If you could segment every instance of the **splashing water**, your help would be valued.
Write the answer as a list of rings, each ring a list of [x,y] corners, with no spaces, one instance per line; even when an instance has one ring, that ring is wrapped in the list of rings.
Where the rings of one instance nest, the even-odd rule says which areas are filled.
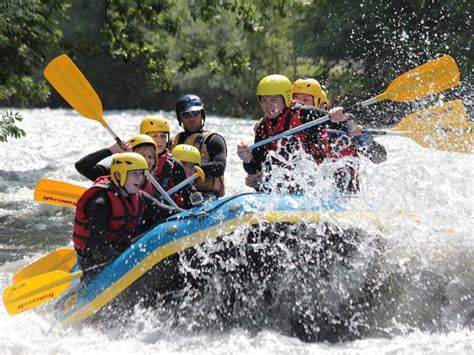
[[[210,242],[197,249],[196,257],[203,261],[225,245],[234,246],[235,257],[210,265],[209,269],[198,275],[207,282],[196,290],[184,290],[181,295],[157,299],[158,306],[154,311],[137,304],[129,318],[116,325],[82,326],[75,328],[62,328],[47,311],[29,312],[12,317],[0,308],[0,352],[5,353],[40,352],[76,353],[90,351],[193,353],[302,353],[340,351],[431,351],[472,352],[474,307],[473,224],[473,155],[442,152],[421,148],[408,139],[391,137],[378,140],[387,148],[389,160],[377,166],[363,159],[360,163],[362,189],[359,199],[379,213],[381,222],[378,226],[362,220],[357,225],[305,224],[291,226],[278,237],[270,265],[278,271],[263,280],[256,275],[239,275],[246,262],[245,238],[249,231],[244,228],[224,238],[223,243]],[[21,110],[25,119],[21,125],[29,133],[25,139],[0,145],[2,164],[0,171],[0,284],[2,289],[11,283],[11,275],[34,259],[69,242],[73,218],[73,210],[33,203],[32,194],[35,182],[44,176],[88,186],[74,169],[74,162],[87,153],[114,144],[102,128],[70,111],[70,110]],[[208,127],[225,134],[229,149],[226,177],[228,195],[250,190],[244,186],[244,173],[234,148],[242,137],[252,137],[252,121],[210,116],[205,123]],[[332,189],[331,166],[313,166],[302,156],[295,156],[291,163],[295,184],[305,186],[315,196],[324,196]],[[123,139],[134,133],[146,111],[107,112],[106,119]],[[346,233],[342,244],[351,258],[342,257],[343,252],[325,247],[323,240],[316,237],[327,232],[328,227],[336,236]],[[346,343],[306,343],[302,341],[345,339]],[[180,267],[194,272],[193,265],[183,258]],[[301,241],[296,249],[293,242],[296,237]],[[259,233],[266,234],[268,226],[263,226]],[[314,261],[326,260],[321,267]],[[164,113],[173,122],[172,114]],[[283,168],[278,174],[288,174]]]

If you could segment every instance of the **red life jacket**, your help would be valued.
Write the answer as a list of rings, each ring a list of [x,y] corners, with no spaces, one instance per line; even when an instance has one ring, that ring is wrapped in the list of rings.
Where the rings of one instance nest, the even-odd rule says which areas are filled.
[[[153,175],[163,188],[166,192],[177,184],[173,176],[173,171],[175,162],[174,158],[170,154],[168,149],[165,149],[158,158],[156,167],[153,171]],[[185,207],[185,203],[183,195],[179,191],[171,195],[171,197],[176,204],[183,209]],[[153,196],[159,199],[163,198],[159,195]]]
[[[265,117],[259,122],[257,129],[257,134],[264,139],[271,137],[288,130],[302,125],[299,115],[299,110],[302,105],[293,99],[291,108],[286,108],[276,119],[272,119]],[[290,137],[268,143],[265,147],[266,150],[271,150],[276,151],[279,145],[284,147]],[[291,136],[295,139],[306,149],[307,143],[305,132],[300,132]]]
[[[145,179],[140,188],[140,190],[145,192],[150,195],[153,196],[153,195],[155,191],[155,187],[154,189],[153,185],[150,180],[146,179]]]
[[[174,163],[170,154],[168,150],[165,150],[158,158],[156,167],[153,171],[153,175],[164,189],[168,190],[177,184],[174,182],[172,171],[173,171]]]
[[[141,198],[140,191],[131,197],[131,202],[120,194],[119,190],[115,185],[111,184],[108,176],[104,176],[98,178],[94,183],[80,198],[77,203],[73,233],[73,242],[76,249],[81,250],[85,250],[91,237],[91,233],[88,224],[89,221],[85,211],[86,206],[89,200],[95,196],[98,192],[105,190],[110,203],[112,212],[108,222],[106,239],[114,246],[121,249],[129,244],[137,225],[142,222],[144,211],[144,205]]]

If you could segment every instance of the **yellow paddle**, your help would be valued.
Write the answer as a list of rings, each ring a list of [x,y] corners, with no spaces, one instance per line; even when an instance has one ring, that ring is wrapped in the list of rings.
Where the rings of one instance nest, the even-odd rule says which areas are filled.
[[[383,93],[355,105],[365,107],[383,100],[389,100],[399,102],[405,102],[417,99],[431,94],[435,94],[460,84],[460,75],[456,63],[452,57],[446,55],[437,59],[430,61],[407,72],[394,79]],[[258,142],[248,147],[251,150],[285,137],[289,136],[320,124],[329,121],[329,115],[327,115]]]
[[[474,146],[474,122],[468,120],[468,116],[462,100],[453,100],[441,105],[418,111],[405,117],[402,121],[398,123],[395,129],[403,131],[410,131],[405,135],[424,147],[446,151],[466,153],[472,153]]]
[[[34,200],[38,202],[42,202],[67,207],[76,207],[77,201],[87,189],[81,186],[52,179],[41,179],[36,185],[34,193]]]
[[[12,315],[17,314],[36,307],[48,301],[57,297],[67,290],[72,281],[83,276],[83,271],[72,273],[61,271],[53,271],[29,278],[19,282],[5,289],[3,296],[4,304],[8,313]]]
[[[421,110],[404,117],[395,127],[390,130],[378,130],[368,129],[363,131],[370,134],[377,135],[403,136],[412,139],[421,146],[427,148],[433,148],[438,150],[465,153],[471,153],[474,147],[474,122],[469,122],[467,114],[462,100],[454,100],[438,106],[434,106],[427,109]],[[329,130],[330,133],[343,134],[347,134],[347,132],[338,130]],[[357,141],[357,136],[352,139]]]
[[[67,55],[60,55],[52,60],[47,66],[44,71],[44,75],[49,82],[72,107],[83,116],[92,120],[98,121],[120,145],[121,141],[104,119],[102,105],[101,101],[94,89],[79,69]],[[150,180],[153,185],[173,208],[181,210],[149,172],[145,171],[146,177]]]
[[[436,94],[458,85],[460,82],[460,75],[459,70],[455,61],[449,54],[433,60],[432,60],[409,71],[401,75],[392,81],[384,92],[370,99],[363,101],[360,105],[364,107],[383,100],[389,100],[397,102],[406,102],[421,98],[432,94]]]
[[[20,282],[29,278],[53,271],[64,271],[69,272],[75,264],[77,259],[76,252],[73,248],[60,248],[41,258],[15,273],[13,277],[13,282],[16,283]]]

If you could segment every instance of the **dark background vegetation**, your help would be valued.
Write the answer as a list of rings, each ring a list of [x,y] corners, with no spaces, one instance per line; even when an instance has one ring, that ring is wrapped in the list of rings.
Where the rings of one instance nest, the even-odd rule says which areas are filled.
[[[466,104],[470,104],[472,69],[472,26],[473,2],[468,0],[318,0],[312,1],[268,0],[173,1],[169,0],[1,0],[0,5],[0,106],[21,107],[68,106],[48,85],[42,75],[42,70],[51,59],[64,52],[73,58],[101,97],[105,109],[124,109],[173,110],[176,99],[182,94],[195,93],[205,100],[207,110],[214,114],[249,117],[260,114],[255,95],[257,83],[265,75],[276,73],[285,74],[292,80],[305,76],[315,77],[324,84],[332,104],[348,105],[359,99],[365,99],[383,91],[392,79],[411,68],[443,54],[451,54],[460,66],[464,85],[448,93],[447,97],[463,97]],[[363,113],[366,119],[386,124],[401,112],[390,110],[390,104],[382,104],[375,111]],[[397,106],[405,113],[407,106]],[[390,114],[381,115],[385,108]]]

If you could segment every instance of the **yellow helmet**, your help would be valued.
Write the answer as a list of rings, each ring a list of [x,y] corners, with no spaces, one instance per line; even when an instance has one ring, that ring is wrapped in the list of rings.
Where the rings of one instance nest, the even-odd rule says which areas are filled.
[[[156,144],[152,137],[149,136],[145,134],[141,134],[133,136],[132,137],[128,139],[128,143],[129,143],[132,149],[133,149],[143,144],[147,144],[152,145],[156,150]]]
[[[148,133],[157,131],[158,132],[165,132],[169,134],[170,132],[170,128],[169,123],[167,119],[161,116],[148,116],[143,118],[141,123],[140,126],[140,134],[148,134]]]
[[[122,187],[124,186],[127,178],[127,172],[135,170],[147,170],[148,166],[147,162],[143,156],[137,153],[131,152],[127,152],[125,153],[118,153],[113,155],[112,158],[110,167],[111,179],[113,183],[117,186]],[[119,173],[120,181],[116,180],[115,173]]]
[[[292,99],[292,85],[290,80],[286,76],[278,74],[275,74],[264,77],[260,81],[257,88],[257,96],[271,96],[278,95],[283,96],[285,103],[286,107],[290,107]]]
[[[188,162],[197,164],[201,164],[201,155],[199,150],[195,147],[191,145],[184,144],[180,144],[173,148],[172,152],[171,152],[174,157],[179,160],[184,162]]]
[[[317,107],[323,107],[327,108],[328,102],[327,96],[325,92],[321,87],[320,83],[316,80],[311,78],[301,79],[296,80],[293,84],[293,94],[304,94],[311,95],[314,100],[314,105]]]

